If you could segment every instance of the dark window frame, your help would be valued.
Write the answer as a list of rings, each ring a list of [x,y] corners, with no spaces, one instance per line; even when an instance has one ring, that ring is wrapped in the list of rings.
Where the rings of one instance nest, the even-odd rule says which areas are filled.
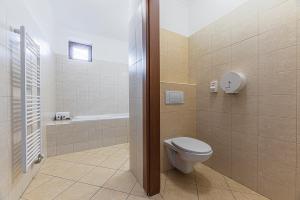
[[[68,51],[69,59],[71,60],[75,60],[84,61],[91,62],[93,61],[92,57],[93,49],[92,45],[88,44],[85,44],[72,41],[69,41],[68,46]],[[83,47],[88,49],[88,60],[78,59],[74,58],[73,55],[73,48],[75,47]]]

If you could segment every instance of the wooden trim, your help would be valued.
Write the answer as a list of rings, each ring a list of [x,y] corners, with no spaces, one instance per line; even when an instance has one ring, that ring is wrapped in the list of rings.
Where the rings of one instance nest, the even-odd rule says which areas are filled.
[[[143,185],[146,192],[150,197],[160,192],[160,41],[159,36],[160,32],[159,15],[159,0],[146,0],[146,45],[147,49],[146,56],[147,63],[146,64],[146,69],[144,101],[144,145],[144,175],[144,181]]]

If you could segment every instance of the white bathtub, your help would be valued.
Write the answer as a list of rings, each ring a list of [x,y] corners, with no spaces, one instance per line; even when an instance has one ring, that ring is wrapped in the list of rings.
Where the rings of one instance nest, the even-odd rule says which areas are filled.
[[[92,115],[90,116],[77,116],[72,119],[73,120],[56,122],[47,125],[46,136],[47,134],[47,146],[48,156],[52,156],[75,152],[102,147],[105,146],[109,146],[128,142],[128,133],[129,113],[122,113],[120,114]]]
[[[75,122],[82,121],[94,121],[98,120],[113,119],[122,119],[129,118],[129,114],[127,113],[123,113],[119,114],[113,114],[97,115],[80,116],[76,116],[71,120]]]

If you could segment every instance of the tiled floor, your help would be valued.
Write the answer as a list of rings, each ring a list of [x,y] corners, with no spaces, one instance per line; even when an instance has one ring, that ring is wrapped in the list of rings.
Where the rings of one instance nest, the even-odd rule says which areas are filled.
[[[148,199],[144,193],[142,188],[137,182],[135,178],[129,171],[129,164],[128,160],[129,156],[128,144],[123,144],[114,146],[53,157],[46,160],[41,169],[39,174],[35,177],[23,195],[22,200],[143,200]],[[200,164],[195,167],[195,172],[190,175],[184,175],[174,170],[169,171],[161,175],[161,194],[151,198],[155,200],[238,200],[268,200],[247,188],[203,165]]]

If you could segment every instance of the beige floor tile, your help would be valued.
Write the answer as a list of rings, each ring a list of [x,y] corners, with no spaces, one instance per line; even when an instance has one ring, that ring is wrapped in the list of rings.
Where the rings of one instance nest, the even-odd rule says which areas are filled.
[[[162,193],[163,199],[166,200],[181,200],[185,199],[192,200],[198,200],[197,189],[196,185],[192,184],[188,185],[184,184],[182,184],[179,182],[177,183],[171,182],[170,183],[168,179],[166,182],[165,189]]]
[[[78,163],[89,165],[96,166],[98,166],[108,158],[108,155],[101,154],[96,153],[94,154],[88,154],[80,160],[79,159]]]
[[[202,187],[198,187],[198,191],[199,199],[204,200],[235,200],[231,191],[227,190],[212,188]]]
[[[58,178],[57,179],[56,177],[51,180],[41,185],[30,192],[25,194],[24,197],[25,199],[30,200],[51,200],[57,196],[59,194],[71,186],[74,182],[69,180]]]
[[[171,170],[164,173],[166,174],[166,178],[170,181],[174,182],[174,183],[178,182],[176,183],[188,184],[192,184],[196,185],[196,178],[194,173],[188,174],[184,174],[180,172],[177,170]]]
[[[59,177],[72,180],[77,181],[82,177],[84,176],[94,168],[96,167],[92,166],[79,164],[74,164],[72,167],[66,170],[61,173],[58,173],[57,176],[59,176]]]
[[[128,194],[121,192],[113,190],[111,190],[103,188],[104,189],[102,189],[98,192],[97,193],[91,200],[126,200],[128,196]]]
[[[97,155],[111,155],[115,153],[120,149],[114,146],[110,146],[112,147],[104,147],[100,149],[101,150],[94,154]]]
[[[121,148],[119,149],[129,149],[129,143],[125,143],[124,144],[116,145]]]
[[[61,160],[58,160],[50,158],[51,159],[47,159],[45,163],[43,164],[41,168],[40,173],[56,176],[57,176],[63,173],[67,170],[74,166],[74,163],[69,162]]]
[[[123,192],[130,193],[130,192],[133,188],[136,182],[136,180],[134,176],[133,176],[131,172],[121,171],[119,171],[106,182],[103,187],[107,188],[112,189]]]
[[[163,197],[159,194],[156,195],[151,197],[148,199],[159,200],[163,200]]]
[[[161,194],[151,197],[147,197],[141,185],[137,183],[135,178],[129,170],[128,151],[128,143],[111,147],[107,147],[83,152],[59,156],[59,158],[49,158],[42,167],[41,172],[35,177],[22,197],[25,200],[85,200],[142,200],[146,199],[161,200],[180,200],[184,199],[193,200],[268,200],[268,199],[254,192],[246,187],[231,179],[226,177],[210,168],[202,164],[196,164],[194,173],[187,175],[183,174],[174,169],[161,174]],[[107,167],[98,167],[94,165],[103,165]],[[116,169],[108,169],[113,166]],[[105,188],[100,189],[101,186]],[[54,177],[58,176],[63,178]]]
[[[242,193],[238,192],[233,192],[233,194],[236,200],[269,200],[269,199],[261,195],[257,194]]]
[[[59,196],[54,199],[56,200],[88,200],[101,188],[94,186],[81,183],[76,183],[62,193]]]
[[[129,200],[150,200],[146,197],[143,197],[131,195],[126,199]]]
[[[127,171],[131,170],[130,169],[130,166],[129,159],[121,166],[120,170]]]
[[[101,149],[102,148],[98,148],[96,149],[91,149],[83,151],[81,152],[84,153],[85,153],[89,155],[94,154],[100,151]]]
[[[228,185],[226,182],[225,177],[221,174],[206,166],[202,164],[199,164],[195,166],[195,173],[197,184],[200,186],[207,187],[211,188],[210,187],[222,189],[229,189]]]
[[[115,156],[113,155],[109,157],[98,166],[105,167],[113,169],[120,169],[125,162],[127,161],[127,157],[121,156]]]
[[[100,167],[96,167],[86,175],[79,180],[80,182],[89,184],[98,186],[102,186],[116,171],[112,169],[104,168]]]
[[[43,174],[39,174],[35,177],[34,177],[30,184],[27,188],[25,192],[26,193],[28,193],[35,189],[41,185],[49,181],[55,177]]]
[[[143,187],[137,182],[131,192],[132,195],[143,197],[147,197],[146,193],[144,191]]]
[[[87,153],[81,152],[74,152],[76,153],[72,153],[56,156],[52,158],[62,160],[73,162],[77,162],[80,161],[83,157],[87,155]]]
[[[116,155],[119,156],[117,155],[123,156],[125,156],[129,157],[129,149],[122,148],[120,149],[115,153],[112,155]]]
[[[230,190],[237,192],[246,193],[252,194],[256,194],[257,193],[247,187],[231,179],[226,177],[225,179],[228,185]]]
[[[167,179],[165,174],[163,173],[161,173],[160,179],[161,177],[160,183],[161,181],[160,186],[160,193],[163,193],[165,188],[166,181]]]

